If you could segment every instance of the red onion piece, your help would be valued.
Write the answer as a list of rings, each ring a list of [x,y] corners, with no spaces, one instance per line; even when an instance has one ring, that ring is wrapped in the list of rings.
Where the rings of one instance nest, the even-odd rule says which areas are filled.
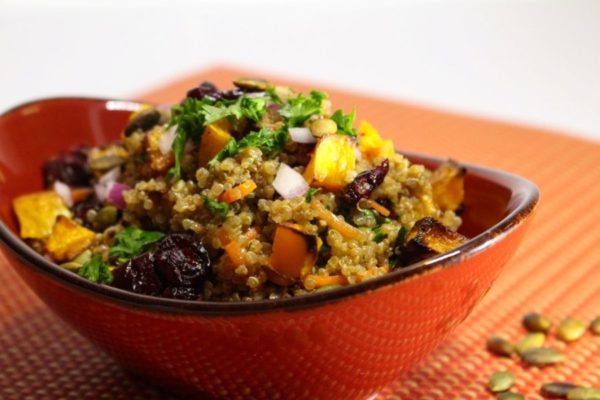
[[[64,183],[58,180],[56,180],[53,185],[53,189],[61,198],[68,207],[71,207],[73,204],[72,193],[70,187]]]
[[[164,132],[159,139],[158,144],[160,151],[164,155],[170,152],[172,148],[172,145],[175,139],[177,129],[177,125],[174,125]]]
[[[94,189],[97,197],[101,202],[105,201],[107,198],[113,183],[117,181],[120,176],[120,167],[115,167],[107,172],[99,178],[98,183],[94,185]]]
[[[292,141],[299,143],[303,143],[308,144],[316,142],[316,138],[311,133],[309,128],[301,127],[294,128],[289,128],[289,133]]]
[[[284,163],[281,163],[276,176],[272,184],[276,191],[285,199],[291,199],[305,195],[309,188],[309,187],[302,175]]]
[[[125,208],[125,202],[123,196],[123,192],[130,190],[129,186],[125,184],[117,182],[113,182],[109,189],[107,199],[118,208],[121,209]]]

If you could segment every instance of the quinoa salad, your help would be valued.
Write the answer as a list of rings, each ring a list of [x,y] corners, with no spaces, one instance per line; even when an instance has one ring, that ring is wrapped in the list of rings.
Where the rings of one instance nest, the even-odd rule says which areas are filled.
[[[34,249],[62,267],[94,282],[146,295],[189,300],[218,301],[248,301],[298,296],[363,282],[457,247],[467,239],[456,231],[461,224],[465,169],[451,159],[432,171],[395,152],[392,141],[384,139],[368,121],[356,121],[356,111],[334,109],[326,93],[314,90],[306,94],[258,79],[245,78],[234,81],[231,89],[219,89],[209,81],[189,90],[184,100],[171,107],[144,105],[130,117],[118,141],[95,147],[78,145],[47,160],[42,169],[45,190],[17,197],[13,203],[22,238]]]

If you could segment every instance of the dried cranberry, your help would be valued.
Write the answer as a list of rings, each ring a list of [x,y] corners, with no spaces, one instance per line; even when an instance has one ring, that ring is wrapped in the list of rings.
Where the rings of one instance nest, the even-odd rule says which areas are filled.
[[[163,279],[166,284],[170,286],[196,286],[202,282],[206,276],[210,274],[211,270],[211,262],[207,251],[201,242],[197,240],[190,235],[184,234],[170,234],[159,243],[154,254],[156,270]]]
[[[99,210],[102,206],[102,204],[94,193],[84,200],[73,205],[72,210],[76,218],[78,218],[85,223],[83,224],[89,225],[87,220],[86,215],[89,210]]]
[[[123,265],[113,271],[113,280],[112,285],[119,288],[147,295],[158,295],[162,290],[162,284],[154,269],[153,256],[147,252],[133,258]]]
[[[197,289],[192,287],[167,287],[161,294],[162,297],[178,299],[189,300],[194,300],[198,298],[199,294]]]
[[[189,98],[202,99],[207,98],[214,101],[225,100],[234,100],[238,98],[244,94],[244,91],[238,88],[233,89],[229,90],[218,90],[216,86],[213,83],[204,81],[196,87],[188,91],[186,97]]]
[[[89,186],[92,175],[87,164],[87,157],[88,147],[81,146],[66,152],[62,153],[46,161],[43,166],[43,177],[45,186],[49,188],[55,181],[59,180],[71,186]]]
[[[377,187],[382,183],[389,170],[389,162],[386,158],[380,165],[370,170],[365,171],[356,176],[352,182],[343,189],[341,196],[344,201],[349,204],[354,204],[363,198],[368,198],[375,189]]]

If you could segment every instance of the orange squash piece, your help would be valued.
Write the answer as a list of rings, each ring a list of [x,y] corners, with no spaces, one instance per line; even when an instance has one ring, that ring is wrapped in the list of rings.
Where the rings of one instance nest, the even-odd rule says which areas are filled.
[[[432,174],[431,179],[433,198],[437,205],[444,211],[449,210],[453,211],[457,209],[462,205],[464,197],[464,178],[466,173],[466,169],[453,160],[441,164]]]
[[[349,172],[354,170],[356,162],[355,144],[351,138],[345,135],[334,134],[323,137],[318,141],[311,159],[305,170],[304,175],[305,180],[313,186],[322,187],[332,191],[340,190],[347,184],[346,179]]]
[[[63,216],[59,216],[46,243],[46,250],[53,260],[59,262],[70,261],[90,246],[95,236],[94,232],[78,224],[69,218]]]
[[[269,259],[269,265],[279,276],[292,280],[300,279],[309,273],[316,261],[317,255],[316,247],[311,244],[308,237],[304,234],[291,227],[282,225],[278,225],[276,229],[273,244],[271,255]]]
[[[26,239],[43,239],[48,237],[52,233],[53,227],[58,216],[65,216],[70,217],[71,213],[59,195],[53,191],[44,191],[20,196],[14,199],[13,206],[20,225],[20,237]]]
[[[199,149],[199,165],[203,167],[219,153],[232,137],[230,133],[231,131],[231,127],[227,119],[223,119],[208,125],[205,129],[202,136]]]
[[[371,160],[378,157],[383,157],[388,158],[392,157],[395,153],[393,142],[390,140],[383,140],[376,129],[367,121],[361,121],[359,128],[359,148],[363,156],[368,159]]]

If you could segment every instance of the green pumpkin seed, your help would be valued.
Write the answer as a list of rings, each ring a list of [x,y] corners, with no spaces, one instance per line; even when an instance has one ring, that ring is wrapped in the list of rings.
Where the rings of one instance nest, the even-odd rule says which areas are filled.
[[[524,398],[521,394],[514,392],[503,392],[505,393],[500,393],[496,398],[499,400],[524,400]]]
[[[600,400],[600,389],[583,387],[579,387],[573,389],[569,391],[567,395],[567,399],[572,400]]]
[[[333,134],[337,132],[337,124],[333,120],[329,119],[318,119],[310,122],[310,130],[314,137],[320,137],[326,135]]]
[[[497,355],[502,356],[509,357],[514,354],[515,350],[514,346],[507,340],[499,336],[492,336],[487,339],[486,346],[489,351]]]
[[[567,394],[573,389],[577,387],[577,385],[571,383],[565,382],[550,382],[542,385],[540,391],[543,396],[551,398],[567,398]]]
[[[538,348],[542,347],[545,342],[545,334],[540,332],[534,332],[528,334],[519,341],[515,346],[517,353],[521,354],[526,351],[531,349]]]
[[[511,388],[514,383],[515,378],[510,372],[506,371],[497,371],[492,374],[488,383],[488,386],[491,392],[501,392],[506,391]]]
[[[268,83],[265,79],[251,78],[240,78],[233,81],[233,84],[237,87],[243,89],[258,91],[264,91],[268,88]]]
[[[547,317],[538,313],[532,312],[525,315],[522,320],[523,325],[528,331],[533,332],[540,332],[547,333],[551,329],[552,325],[552,321]]]
[[[93,159],[89,160],[88,164],[91,169],[95,171],[105,171],[121,165],[128,161],[124,158],[116,155],[108,154],[110,155],[103,156]]]
[[[547,348],[541,347],[539,348],[532,348],[525,351],[521,354],[522,360],[528,364],[541,367],[555,364],[564,362],[564,356],[557,350],[553,348]]]
[[[563,341],[568,342],[572,342],[577,340],[582,337],[585,332],[587,327],[582,321],[571,318],[567,318],[561,322],[557,329],[557,337]]]
[[[82,265],[87,262],[91,260],[92,253],[91,250],[88,249],[79,254],[76,258],[71,261],[78,263],[79,263]]]
[[[77,272],[82,266],[83,264],[78,263],[73,261],[69,261],[71,262],[67,262],[59,265],[63,268],[73,272]]]
[[[117,221],[118,217],[118,210],[115,206],[109,205],[105,206],[98,211],[94,219],[94,227],[98,230],[102,231],[112,225]]]
[[[590,330],[593,334],[598,335],[600,335],[600,316],[598,317],[597,317],[591,322],[590,326]]]
[[[329,285],[321,287],[315,290],[315,292],[322,292],[327,291],[341,287],[342,287],[342,285],[336,284],[331,284],[333,285]]]

